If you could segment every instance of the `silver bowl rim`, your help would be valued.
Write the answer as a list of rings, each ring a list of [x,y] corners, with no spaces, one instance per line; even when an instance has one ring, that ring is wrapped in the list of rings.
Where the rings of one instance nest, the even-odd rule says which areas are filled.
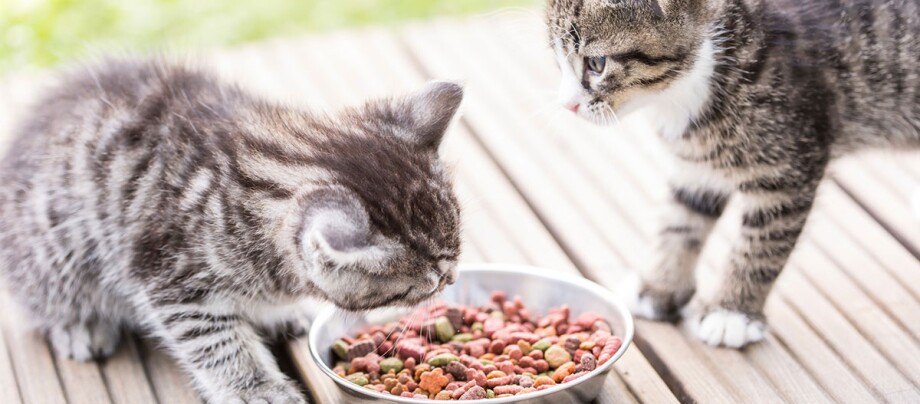
[[[611,296],[614,292],[580,276],[565,276],[557,275],[547,269],[529,265],[485,263],[460,264],[459,270],[466,272],[505,272],[547,279],[558,282],[564,282],[587,289],[613,306],[623,314],[624,335],[620,336],[623,342],[621,347],[609,361],[583,377],[555,387],[514,397],[474,400],[464,401],[473,404],[495,403],[493,404],[512,403],[549,395],[568,389],[599,375],[606,374],[617,360],[624,355],[631,344],[635,333],[633,317],[625,304]],[[385,394],[361,387],[349,382],[335,374],[320,356],[316,340],[317,330],[328,321],[336,311],[336,307],[326,307],[316,317],[312,323],[308,337],[308,346],[313,360],[326,376],[342,387],[367,397],[403,403],[439,403],[443,402],[429,399],[424,400]]]

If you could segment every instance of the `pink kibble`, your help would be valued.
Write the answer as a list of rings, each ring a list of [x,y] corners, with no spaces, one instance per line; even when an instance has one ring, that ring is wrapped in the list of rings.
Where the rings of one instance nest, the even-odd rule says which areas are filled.
[[[461,396],[460,396],[459,400],[478,400],[486,398],[486,393],[485,389],[479,386],[474,386]]]
[[[475,369],[471,368],[466,370],[466,379],[472,381],[476,384],[480,386],[486,386],[486,374],[482,371]]]
[[[461,396],[472,388],[477,386],[476,382],[475,381],[471,381],[458,388],[453,392],[452,397],[454,400],[458,400]]]
[[[539,359],[541,360],[536,360],[534,364],[534,368],[539,372],[537,373],[543,373],[549,370],[549,365],[547,361],[543,359]]]
[[[499,386],[507,385],[511,383],[513,379],[513,376],[509,375],[507,376],[494,378],[486,380],[487,387],[492,388]]]
[[[573,380],[575,380],[589,373],[587,371],[583,371],[581,372],[575,373],[567,376],[563,379],[562,383],[567,383]]]
[[[511,345],[509,346],[508,347],[508,353],[507,353],[510,358],[514,360],[520,360],[523,356],[523,352],[519,346],[515,345]]]
[[[543,359],[544,353],[543,355],[543,351],[537,350],[535,349],[528,354],[528,356],[536,360]]]
[[[490,295],[490,300],[495,303],[495,304],[500,306],[501,305],[507,300],[507,295],[505,292],[501,291],[493,291]]]
[[[506,385],[504,386],[498,386],[493,389],[494,393],[498,395],[499,394],[511,394],[513,395],[518,393],[524,388],[519,385]]]
[[[356,372],[361,371],[365,371],[367,368],[368,362],[367,364],[367,359],[363,357],[360,357],[352,359],[351,364],[351,370]]]
[[[504,361],[506,362],[500,362],[498,365],[498,370],[500,370],[506,374],[514,374],[514,367],[513,363],[509,361]]]
[[[489,347],[489,352],[496,354],[496,355],[501,354],[504,349],[506,345],[504,341],[500,340],[493,340]]]
[[[493,334],[497,331],[501,330],[504,326],[504,320],[499,318],[489,317],[483,324],[483,332],[485,336],[491,338]]]

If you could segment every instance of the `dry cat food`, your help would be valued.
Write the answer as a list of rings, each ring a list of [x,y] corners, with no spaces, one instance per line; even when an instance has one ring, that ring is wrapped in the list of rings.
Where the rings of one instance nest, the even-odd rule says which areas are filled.
[[[351,382],[375,391],[411,398],[445,400],[466,400],[506,397],[542,390],[577,379],[610,360],[622,345],[622,339],[612,335],[610,325],[596,313],[586,312],[571,320],[568,306],[552,309],[542,318],[533,317],[519,297],[509,300],[504,292],[495,291],[488,304],[476,307],[438,303],[422,309],[398,321],[381,326],[372,326],[352,337],[346,336],[335,342],[332,349],[338,361],[332,371]]]

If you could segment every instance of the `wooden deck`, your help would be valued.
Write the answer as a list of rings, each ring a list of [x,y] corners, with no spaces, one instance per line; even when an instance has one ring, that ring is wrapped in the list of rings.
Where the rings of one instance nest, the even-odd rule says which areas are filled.
[[[587,277],[611,288],[628,268],[639,267],[655,231],[658,205],[667,195],[664,178],[670,162],[651,132],[624,121],[625,130],[594,127],[560,112],[553,100],[558,75],[536,12],[510,12],[476,18],[419,23],[393,30],[373,29],[268,41],[217,53],[203,59],[227,77],[268,96],[326,108],[411,89],[431,78],[461,78],[468,86],[463,115],[444,143],[443,154],[454,163],[458,190],[465,205],[465,260],[530,264]],[[920,222],[911,210],[912,196],[920,186],[920,154],[857,156],[835,164],[801,242],[766,306],[771,328],[767,340],[740,351],[708,348],[674,325],[638,320],[636,343],[616,365],[598,402],[920,402]],[[24,330],[19,313],[1,300],[0,403],[181,403],[198,401],[171,359],[147,342],[133,338],[105,363],[81,364],[55,357],[40,337]],[[317,403],[355,402],[340,395],[336,387],[318,371],[302,339],[278,350]],[[8,140],[12,123],[43,79],[17,77],[0,84],[0,139]],[[703,256],[704,281],[716,273],[740,219],[730,211]]]

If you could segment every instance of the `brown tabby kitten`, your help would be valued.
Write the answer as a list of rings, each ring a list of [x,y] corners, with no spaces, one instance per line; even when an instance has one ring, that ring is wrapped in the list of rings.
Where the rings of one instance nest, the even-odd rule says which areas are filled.
[[[550,37],[564,76],[560,95],[565,106],[593,122],[609,122],[612,116],[637,111],[646,114],[678,161],[678,171],[671,181],[673,200],[665,226],[661,228],[656,264],[644,270],[633,296],[635,313],[651,319],[671,319],[693,298],[686,314],[700,339],[712,345],[739,347],[764,337],[764,301],[787,260],[803,228],[828,162],[836,156],[867,147],[918,148],[920,137],[920,2],[909,0],[550,0],[548,10]],[[714,294],[696,297],[693,271],[701,248],[730,197],[738,198],[744,209],[742,235],[734,243],[726,277]]]
[[[350,310],[421,302],[455,280],[455,265],[460,252],[459,207],[436,149],[462,99],[462,88],[452,83],[433,83],[409,97],[372,101],[330,117],[258,99],[195,70],[161,62],[118,61],[65,77],[62,84],[38,103],[0,166],[0,267],[14,295],[49,338],[58,355],[83,360],[108,356],[117,346],[120,326],[141,327],[159,338],[191,375],[201,394],[210,402],[304,402],[296,386],[282,374],[262,341],[264,336],[286,331],[302,332],[302,299],[313,295]]]

